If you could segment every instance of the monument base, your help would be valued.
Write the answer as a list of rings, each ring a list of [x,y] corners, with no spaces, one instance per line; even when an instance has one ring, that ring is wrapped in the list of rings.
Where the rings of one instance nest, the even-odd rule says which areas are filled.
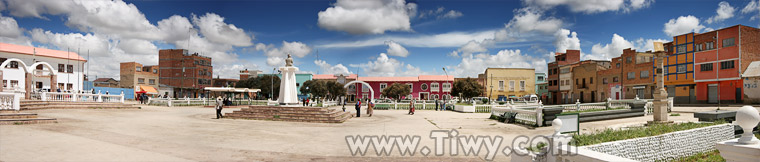
[[[342,123],[353,117],[353,114],[334,109],[311,107],[303,107],[299,105],[289,106],[250,106],[247,108],[241,108],[240,110],[236,110],[231,113],[226,113],[224,118],[231,119],[263,120],[276,121],[307,122],[320,123]]]

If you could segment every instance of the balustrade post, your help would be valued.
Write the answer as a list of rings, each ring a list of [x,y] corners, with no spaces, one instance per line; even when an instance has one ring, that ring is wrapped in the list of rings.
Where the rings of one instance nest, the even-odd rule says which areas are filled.
[[[611,107],[611,98],[608,98],[607,102],[606,100],[606,109],[610,109]]]
[[[536,123],[538,127],[544,126],[543,125],[543,112],[542,114],[543,106],[541,105],[540,104],[536,110]]]
[[[40,95],[42,101],[47,101],[48,100],[47,96],[47,92],[41,92]]]
[[[576,102],[576,111],[580,111],[580,103],[579,98]]]
[[[124,103],[124,92],[122,91],[120,95],[120,103]]]
[[[16,111],[20,111],[20,102],[21,94],[17,93],[14,93],[13,98],[13,106],[12,108]]]
[[[172,107],[172,99],[168,99],[167,102],[168,107]]]
[[[97,96],[97,102],[103,102],[102,98],[102,94],[98,93]]]

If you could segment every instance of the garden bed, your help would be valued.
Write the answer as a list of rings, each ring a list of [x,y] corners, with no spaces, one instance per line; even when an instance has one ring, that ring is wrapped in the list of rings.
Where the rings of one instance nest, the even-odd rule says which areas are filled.
[[[643,137],[655,136],[667,133],[704,127],[722,124],[727,123],[722,121],[716,122],[695,123],[691,122],[687,123],[667,124],[656,124],[648,126],[637,127],[633,127],[625,129],[606,129],[602,131],[591,134],[582,134],[573,136],[573,141],[571,145],[579,146],[583,146],[597,144],[607,142],[623,140],[636,138]]]

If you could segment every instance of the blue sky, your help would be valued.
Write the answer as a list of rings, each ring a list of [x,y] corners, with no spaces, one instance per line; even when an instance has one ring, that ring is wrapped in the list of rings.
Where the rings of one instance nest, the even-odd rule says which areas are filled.
[[[90,53],[90,74],[94,76],[118,78],[118,62],[135,61],[145,64],[157,64],[157,51],[161,49],[184,48],[214,58],[214,74],[224,78],[236,78],[238,69],[258,69],[269,73],[273,67],[282,66],[286,53],[292,53],[301,71],[315,73],[357,73],[361,76],[413,76],[423,74],[444,74],[442,68],[446,67],[449,74],[459,77],[474,77],[488,67],[533,67],[539,72],[544,72],[553,52],[562,52],[566,49],[581,49],[584,59],[607,59],[618,56],[624,48],[650,50],[652,41],[670,41],[672,36],[690,32],[702,32],[740,24],[756,27],[760,24],[760,0],[695,1],[611,0],[532,0],[510,1],[481,0],[469,1],[462,0],[440,1],[369,0],[347,1],[289,0],[282,1],[270,0],[189,1],[167,0],[126,1],[66,0],[54,1],[34,0],[0,0],[0,42],[76,51],[85,57]]]

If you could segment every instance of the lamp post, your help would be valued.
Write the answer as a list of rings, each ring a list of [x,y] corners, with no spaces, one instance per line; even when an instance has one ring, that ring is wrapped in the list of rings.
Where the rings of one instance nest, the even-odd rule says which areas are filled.
[[[273,68],[273,71],[271,75],[271,82],[270,95],[270,99],[273,99],[273,84],[274,72],[276,69],[277,68]]]
[[[446,82],[449,86],[449,96],[447,97],[450,97],[450,93],[452,86],[451,88],[451,84],[449,84],[448,79],[448,75],[446,70],[444,66],[443,68],[442,68],[446,75]],[[444,105],[446,101],[446,98],[444,98]]]

